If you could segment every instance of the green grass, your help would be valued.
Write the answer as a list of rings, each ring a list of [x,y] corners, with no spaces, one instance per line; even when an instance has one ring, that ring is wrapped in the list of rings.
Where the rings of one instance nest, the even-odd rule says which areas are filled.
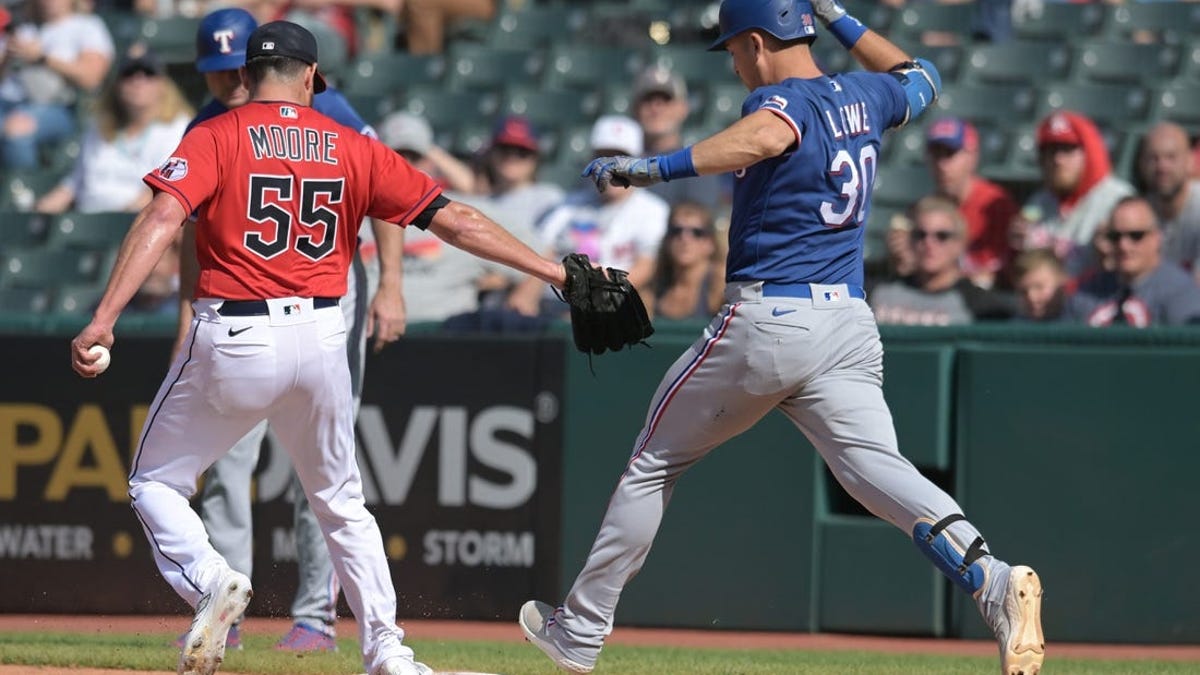
[[[995,658],[810,651],[704,649],[613,645],[606,648],[596,675],[644,675],[650,673],[676,673],[702,675],[994,675],[998,670]],[[68,667],[77,666],[172,672],[177,654],[168,644],[173,636],[154,634],[123,634],[85,635],[66,633],[0,633],[0,663]],[[420,659],[442,670],[475,670],[512,675],[552,675],[558,672],[534,647],[517,643],[408,640]],[[362,671],[356,639],[341,639],[339,653],[298,656],[272,651],[273,638],[266,636],[243,636],[247,647],[241,652],[229,652],[221,672],[263,675],[351,675]],[[1198,672],[1195,663],[1054,659],[1052,654],[1045,675],[1172,675]]]

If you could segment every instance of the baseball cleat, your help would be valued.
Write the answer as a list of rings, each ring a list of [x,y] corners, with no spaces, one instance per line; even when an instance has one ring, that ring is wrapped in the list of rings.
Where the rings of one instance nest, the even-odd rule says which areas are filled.
[[[243,650],[243,645],[240,636],[240,632],[238,624],[234,624],[228,632],[226,640],[226,651],[233,650]],[[190,632],[190,628],[178,636],[172,645],[177,649],[182,649],[186,643],[186,640]]]
[[[1041,671],[1045,653],[1044,639],[1041,621],[1041,607],[1043,588],[1037,573],[1029,566],[1015,566],[1010,569],[1002,609],[993,628],[999,644],[1003,675],[1038,675]]]
[[[545,654],[561,669],[574,673],[590,673],[595,666],[582,664],[568,657],[554,640],[551,631],[553,624],[552,617],[556,610],[549,605],[532,599],[522,606],[519,616],[519,623],[527,640],[537,647]]]
[[[223,661],[228,633],[233,623],[243,614],[253,594],[250,581],[246,576],[228,568],[220,578],[216,588],[203,596],[199,601],[191,627],[186,635],[177,670],[180,675],[213,675]]]
[[[426,665],[415,661],[412,649],[402,645],[400,655],[386,659],[383,664],[378,670],[374,671],[373,675],[434,675],[434,671]]]
[[[335,638],[317,629],[301,623],[295,623],[286,635],[281,638],[274,647],[275,650],[302,653],[325,651],[337,651],[338,647]]]

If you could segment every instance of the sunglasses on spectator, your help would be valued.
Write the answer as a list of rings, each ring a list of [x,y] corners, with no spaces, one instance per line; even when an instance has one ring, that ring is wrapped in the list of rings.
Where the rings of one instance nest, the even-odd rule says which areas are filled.
[[[938,230],[928,231],[917,229],[913,229],[910,234],[911,238],[915,243],[930,238],[935,239],[939,242],[944,243],[956,237],[956,233],[949,230]]]
[[[678,237],[684,234],[689,234],[696,239],[701,239],[709,236],[709,232],[706,228],[689,226],[669,225],[667,232],[668,236],[673,237]]]
[[[1118,243],[1122,238],[1128,238],[1135,243],[1141,242],[1150,232],[1149,230],[1115,231],[1111,230],[1104,235],[1107,240],[1114,244]]]

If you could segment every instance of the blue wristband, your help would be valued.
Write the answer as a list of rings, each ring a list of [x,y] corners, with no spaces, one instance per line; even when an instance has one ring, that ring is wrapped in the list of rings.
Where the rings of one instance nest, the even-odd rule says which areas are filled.
[[[692,147],[688,146],[678,151],[658,157],[658,164],[660,173],[664,181],[669,181],[676,178],[694,177],[698,175],[693,163],[692,152]]]
[[[846,13],[840,18],[829,25],[828,28],[830,32],[847,50],[851,49],[868,30],[860,21]]]

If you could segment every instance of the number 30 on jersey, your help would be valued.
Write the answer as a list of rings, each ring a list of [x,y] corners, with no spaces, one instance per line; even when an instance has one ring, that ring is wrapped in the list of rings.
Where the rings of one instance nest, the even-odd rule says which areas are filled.
[[[877,148],[872,145],[865,145],[860,149],[857,162],[849,150],[841,149],[835,154],[828,172],[836,181],[840,181],[840,193],[843,197],[835,202],[825,201],[820,204],[820,213],[824,222],[828,227],[837,228],[849,226],[860,226],[864,224],[867,208],[867,201],[874,187],[877,168]]]

